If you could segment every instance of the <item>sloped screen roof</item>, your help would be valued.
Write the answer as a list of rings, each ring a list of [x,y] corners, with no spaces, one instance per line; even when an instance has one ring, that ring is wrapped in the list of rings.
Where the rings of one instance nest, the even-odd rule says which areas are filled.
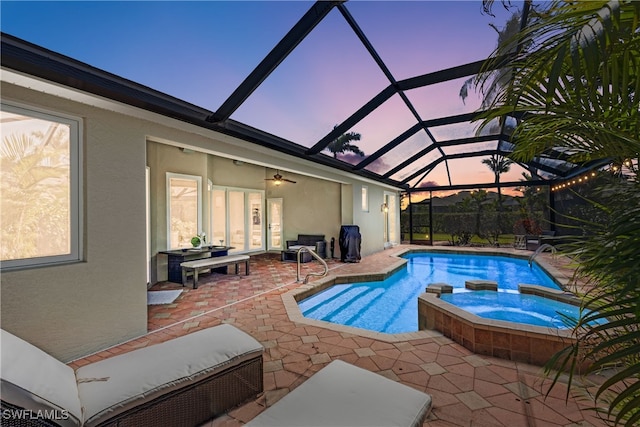
[[[497,45],[498,33],[514,13],[520,16],[522,5],[515,2],[509,10],[496,3],[493,8],[494,16],[482,13],[482,1],[462,1],[242,2],[2,2],[2,31],[195,105],[211,127],[221,129],[257,143],[406,188],[455,187],[494,182],[493,172],[481,161],[494,154],[507,155],[514,147],[498,125],[478,133],[473,118],[482,105],[482,94],[473,91],[463,100],[459,94],[466,80],[479,71],[481,65]],[[523,171],[542,179],[555,179],[576,173],[578,166],[565,161],[560,153],[553,153],[528,164],[514,165],[501,181],[518,181]],[[360,140],[352,142],[364,155],[347,152],[334,155],[327,146],[340,135],[352,132],[360,135]]]

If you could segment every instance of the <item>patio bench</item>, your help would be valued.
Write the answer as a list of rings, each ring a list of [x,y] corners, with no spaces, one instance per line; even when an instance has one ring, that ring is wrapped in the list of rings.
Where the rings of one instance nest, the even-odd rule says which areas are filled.
[[[431,396],[403,384],[398,383],[383,376],[336,359],[248,423],[245,427],[298,427],[315,426],[386,427],[390,426],[401,427],[420,427],[431,409],[432,401]]]
[[[224,256],[207,258],[184,262],[180,264],[182,271],[182,285],[186,287],[187,277],[189,273],[193,273],[193,289],[197,289],[198,285],[198,275],[200,271],[218,267],[222,267],[226,266],[235,265],[235,274],[238,274],[238,270],[239,264],[244,263],[245,265],[245,275],[250,275],[249,263],[250,257],[247,255],[228,255]]]
[[[196,332],[161,343],[138,349],[85,365],[75,370],[38,348],[2,329],[1,404],[3,426],[115,427],[176,426],[198,426],[263,392],[263,346],[251,336],[231,325],[224,324]]]

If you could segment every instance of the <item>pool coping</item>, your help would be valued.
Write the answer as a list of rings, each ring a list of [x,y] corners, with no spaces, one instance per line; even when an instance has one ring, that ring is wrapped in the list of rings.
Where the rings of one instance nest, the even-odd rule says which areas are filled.
[[[291,321],[332,330],[342,333],[350,334],[392,343],[418,339],[444,337],[441,332],[434,330],[420,330],[413,332],[390,334],[363,329],[305,317],[299,309],[298,302],[325,289],[337,284],[384,280],[405,266],[408,261],[401,256],[413,253],[453,253],[468,254],[477,253],[523,259],[530,258],[509,248],[472,248],[450,247],[440,247],[436,248],[406,248],[388,256],[395,259],[391,265],[375,273],[349,273],[343,274],[333,273],[307,284],[301,285],[281,296],[287,315]],[[559,269],[542,259],[535,259],[534,262],[550,276],[562,290],[554,293],[566,295],[569,279]],[[549,334],[549,328],[523,324],[516,324],[527,328],[528,333]],[[491,320],[487,326],[491,327],[513,329],[513,322]],[[570,330],[557,329],[558,332],[563,331],[570,334]],[[469,313],[468,314],[479,319],[487,320]],[[564,332],[560,336],[567,336]],[[527,286],[536,286],[523,284]]]

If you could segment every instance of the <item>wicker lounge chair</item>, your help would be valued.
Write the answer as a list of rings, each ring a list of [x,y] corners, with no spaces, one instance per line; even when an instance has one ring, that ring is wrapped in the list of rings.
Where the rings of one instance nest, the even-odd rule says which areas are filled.
[[[75,371],[38,348],[2,329],[1,397],[3,426],[129,426],[133,427],[154,426],[196,426],[263,392],[263,346],[249,335],[230,325],[220,325],[152,346],[136,350],[83,366]]]

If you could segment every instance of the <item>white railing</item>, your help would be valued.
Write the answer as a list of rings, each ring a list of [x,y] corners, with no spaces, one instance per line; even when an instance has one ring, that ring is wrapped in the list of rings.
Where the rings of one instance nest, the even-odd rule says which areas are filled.
[[[323,265],[324,269],[323,273],[310,273],[305,276],[303,283],[307,284],[310,276],[314,276],[323,277],[327,275],[328,271],[328,266],[326,262],[314,251],[306,247],[301,247],[303,248],[298,249],[296,254],[297,260],[297,282],[301,282],[300,281],[301,253],[304,251],[308,252]]]
[[[532,265],[532,263],[535,257],[539,254],[543,252],[544,250],[549,249],[551,250],[553,256],[557,255],[556,254],[556,248],[550,244],[545,243],[545,244],[540,245],[536,250],[529,258],[528,262],[530,268]]]

